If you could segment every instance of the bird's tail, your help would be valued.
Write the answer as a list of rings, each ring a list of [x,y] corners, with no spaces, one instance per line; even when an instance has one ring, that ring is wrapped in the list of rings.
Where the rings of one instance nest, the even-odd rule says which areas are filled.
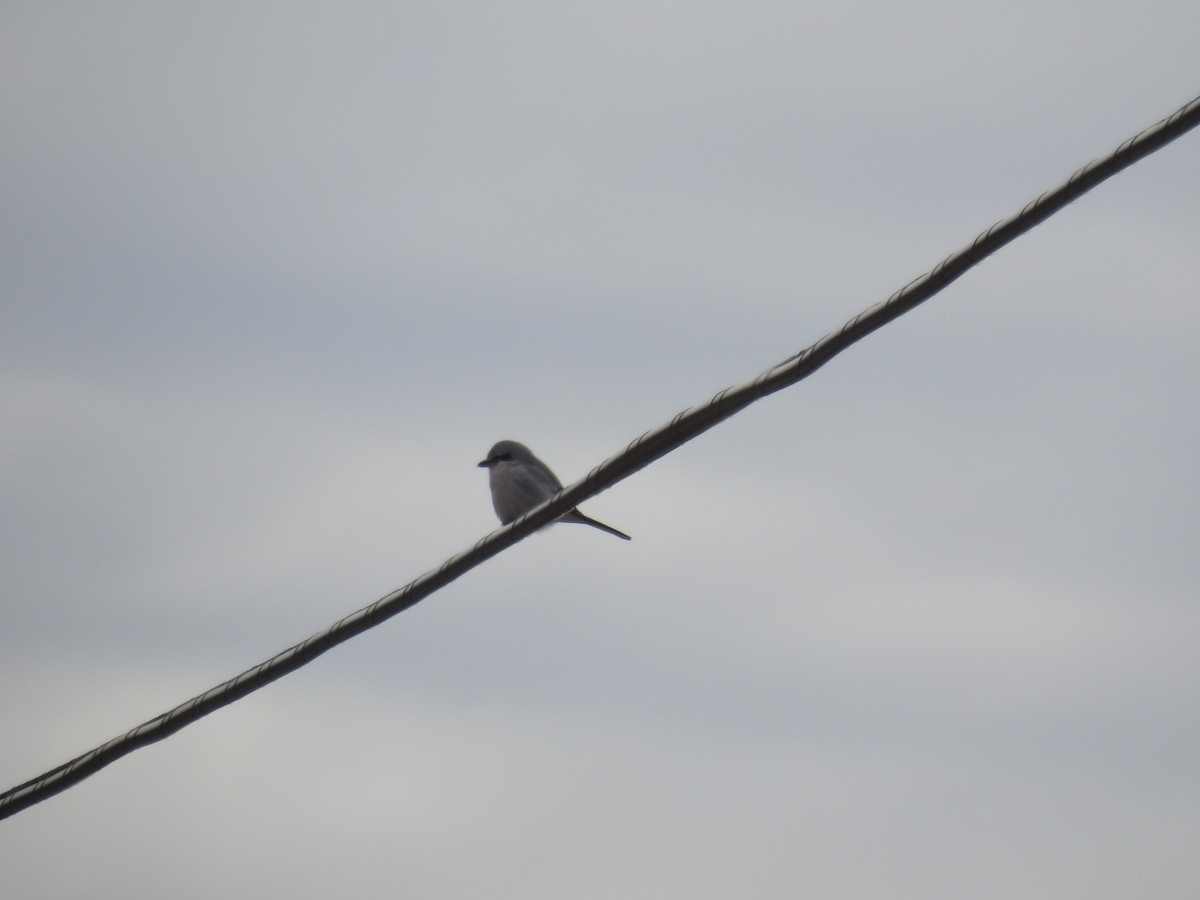
[[[589,525],[627,541],[631,540],[630,536],[622,532],[584,514],[577,509],[575,509],[561,517],[560,521],[580,523]]]

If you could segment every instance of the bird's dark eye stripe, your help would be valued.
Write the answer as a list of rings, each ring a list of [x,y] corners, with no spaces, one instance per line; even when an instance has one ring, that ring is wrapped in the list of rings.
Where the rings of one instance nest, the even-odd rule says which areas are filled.
[[[499,454],[493,458],[496,461],[512,461],[512,453],[502,453],[504,454]]]

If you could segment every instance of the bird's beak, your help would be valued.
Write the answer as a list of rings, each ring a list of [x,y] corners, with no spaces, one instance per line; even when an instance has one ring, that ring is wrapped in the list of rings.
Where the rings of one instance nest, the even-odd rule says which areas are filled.
[[[485,460],[481,461],[477,464],[477,468],[478,467],[490,468],[490,464],[489,460]]]

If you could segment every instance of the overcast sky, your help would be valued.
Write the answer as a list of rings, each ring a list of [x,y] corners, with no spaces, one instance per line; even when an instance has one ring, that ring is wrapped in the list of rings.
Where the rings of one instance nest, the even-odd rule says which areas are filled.
[[[568,482],[678,411],[791,355],[923,272],[995,221],[1199,93],[1200,4],[1188,2],[790,3],[69,3],[11,0],[0,7],[0,652],[1,789],[33,777],[255,664],[434,567],[496,527],[479,458],[501,437],[525,441]],[[0,872],[12,898],[922,898],[1194,898],[1200,890],[1200,485],[1200,305],[1200,135],[1191,135],[1127,171],[801,384],[762,402],[583,506],[634,541],[562,524],[521,543],[418,606],[282,680],[0,825]]]

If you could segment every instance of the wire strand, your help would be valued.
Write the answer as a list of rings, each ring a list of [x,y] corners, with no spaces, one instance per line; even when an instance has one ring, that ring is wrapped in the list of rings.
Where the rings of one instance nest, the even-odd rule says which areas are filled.
[[[685,409],[667,423],[644,434],[550,500],[484,538],[408,584],[265,661],[84,754],[0,795],[0,819],[7,818],[72,786],[132,751],[163,739],[212,712],[230,704],[314,660],[323,653],[407,609],[583,502],[641,469],[758,400],[806,378],[845,349],[935,295],[975,265],[1112,176],[1200,124],[1200,96],[1166,118],[1119,145],[1114,151],[1083,166],[1062,184],[1036,198],[1012,216],[998,222],[926,273],[800,352],[745,383],[721,390],[704,405]]]

